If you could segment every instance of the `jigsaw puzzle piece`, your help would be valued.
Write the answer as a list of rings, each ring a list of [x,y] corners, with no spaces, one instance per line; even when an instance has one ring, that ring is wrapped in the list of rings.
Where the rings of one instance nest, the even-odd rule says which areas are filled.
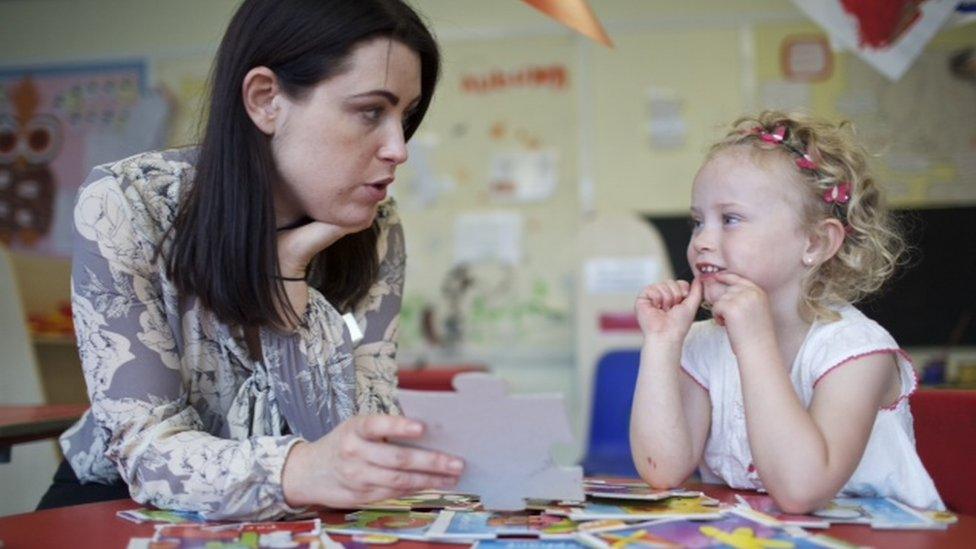
[[[561,467],[552,459],[552,445],[560,443],[573,443],[573,438],[561,395],[510,395],[506,381],[485,373],[474,372],[457,375],[454,380],[455,392],[400,390],[399,399],[404,415],[424,422],[427,427],[424,437],[408,444],[460,456],[467,464],[455,490],[479,495],[486,510],[524,510],[526,499],[583,500],[582,471],[581,467]]]

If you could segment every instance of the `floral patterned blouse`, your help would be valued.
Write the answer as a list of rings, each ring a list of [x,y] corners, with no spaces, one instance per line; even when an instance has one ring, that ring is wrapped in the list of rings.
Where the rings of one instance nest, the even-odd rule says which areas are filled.
[[[272,519],[293,511],[284,501],[280,475],[289,449],[301,439],[315,440],[355,413],[399,413],[394,397],[396,337],[405,263],[403,233],[392,200],[381,204],[378,212],[380,275],[367,296],[352,309],[364,339],[354,346],[342,315],[313,287],[301,325],[292,333],[260,328],[261,360],[251,359],[242,329],[223,324],[191,297],[179,295],[166,275],[164,235],[173,222],[183,186],[193,181],[195,148],[142,154],[95,169],[80,189],[74,212],[75,238],[72,278],[72,303],[80,354],[92,408],[60,438],[63,451],[81,482],[110,483],[123,478],[135,500],[163,508],[197,511],[212,519]]]

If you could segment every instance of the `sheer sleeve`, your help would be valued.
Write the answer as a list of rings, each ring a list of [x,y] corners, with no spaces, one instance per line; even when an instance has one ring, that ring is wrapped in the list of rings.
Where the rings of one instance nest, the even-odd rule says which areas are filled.
[[[178,344],[181,322],[172,300],[165,299],[161,269],[153,262],[156,242],[145,217],[147,196],[140,194],[146,190],[120,184],[120,175],[98,167],[81,190],[75,210],[75,254],[72,272],[72,303],[81,358],[92,406],[88,416],[61,439],[65,452],[82,481],[103,480],[112,471],[91,469],[101,453],[114,464],[136,501],[164,508],[197,511],[212,519],[270,519],[292,511],[284,502],[280,474],[289,450],[300,438],[293,436],[256,436],[234,441],[208,433],[197,410],[189,404],[187,370],[194,367],[181,358]]]

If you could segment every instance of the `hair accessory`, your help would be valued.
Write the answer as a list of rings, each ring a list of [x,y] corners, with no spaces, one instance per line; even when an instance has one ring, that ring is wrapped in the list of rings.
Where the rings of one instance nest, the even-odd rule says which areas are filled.
[[[757,135],[763,142],[776,145],[781,145],[796,155],[795,162],[798,168],[813,171],[817,171],[818,167],[809,154],[788,143],[787,139],[788,128],[784,125],[777,125],[771,133],[761,126],[753,129],[751,133]]]
[[[746,133],[758,136],[762,142],[782,146],[795,155],[794,161],[798,168],[819,173],[819,167],[808,152],[804,151],[787,141],[788,133],[788,127],[782,123],[775,126],[771,132],[762,126],[756,126]],[[851,194],[851,186],[849,182],[843,181],[825,190],[823,194],[823,199],[825,203],[835,206],[837,217],[842,220],[846,219],[843,206],[849,202]],[[849,224],[845,222],[845,235],[850,236],[853,232]]]
[[[758,127],[754,129],[754,133],[758,134],[761,140],[767,143],[776,144],[784,144],[787,128],[783,124],[775,127],[772,133],[768,132],[763,127]]]
[[[829,204],[836,204],[840,205],[845,204],[850,200],[850,184],[847,182],[842,182],[824,191],[823,200]]]

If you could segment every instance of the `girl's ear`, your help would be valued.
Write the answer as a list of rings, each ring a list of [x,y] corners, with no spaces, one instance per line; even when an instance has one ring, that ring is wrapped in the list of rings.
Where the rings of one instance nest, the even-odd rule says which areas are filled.
[[[263,66],[253,68],[245,75],[242,85],[242,99],[246,112],[258,129],[269,136],[274,134],[279,113],[279,88],[276,76],[272,70]]]
[[[843,223],[835,218],[829,218],[820,221],[809,233],[806,250],[804,250],[803,261],[804,265],[810,266],[822,264],[836,255],[843,243],[846,233]]]

